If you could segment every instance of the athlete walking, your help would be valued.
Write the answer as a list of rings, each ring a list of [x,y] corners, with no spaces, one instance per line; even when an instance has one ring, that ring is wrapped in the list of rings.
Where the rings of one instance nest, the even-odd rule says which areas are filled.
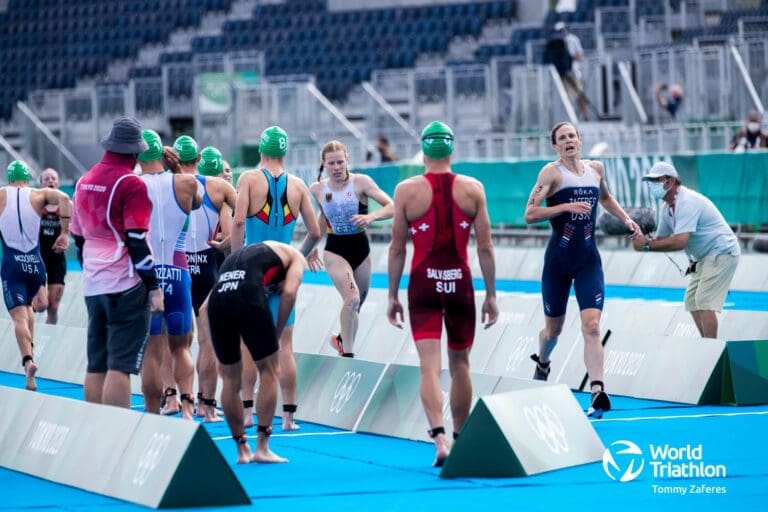
[[[406,256],[406,240],[410,233],[414,250],[408,286],[408,307],[412,334],[420,360],[421,378],[420,395],[436,450],[434,465],[441,466],[449,454],[451,445],[443,424],[443,401],[440,385],[442,323],[446,325],[449,367],[451,377],[450,404],[453,419],[454,439],[458,436],[470,410],[472,393],[469,365],[469,353],[474,340],[476,320],[474,291],[467,253],[470,230],[474,226],[478,258],[487,293],[480,311],[486,329],[498,320],[498,308],[496,302],[494,255],[484,189],[480,182],[472,178],[452,173],[450,165],[454,146],[454,135],[447,125],[438,121],[428,124],[422,133],[425,173],[401,182],[395,190],[392,235],[388,261],[389,289],[388,319],[394,326],[402,328],[403,308],[397,296]]]

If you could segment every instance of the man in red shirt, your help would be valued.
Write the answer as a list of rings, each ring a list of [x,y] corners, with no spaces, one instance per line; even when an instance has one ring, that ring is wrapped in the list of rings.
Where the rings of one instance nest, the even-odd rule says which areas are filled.
[[[154,262],[147,238],[152,207],[144,182],[133,173],[137,155],[148,148],[141,136],[141,124],[133,118],[124,117],[117,120],[101,144],[106,151],[102,159],[81,178],[76,186],[71,230],[79,250],[83,267],[84,293],[89,318],[87,351],[88,360],[85,390],[86,401],[130,408],[130,375],[139,373],[148,336],[150,313],[163,311],[163,296],[154,273]]]
[[[451,448],[445,433],[440,385],[442,323],[446,324],[449,364],[452,381],[450,399],[455,439],[469,414],[472,396],[472,387],[469,370],[469,352],[473,343],[476,323],[474,293],[467,254],[470,229],[474,225],[478,258],[486,289],[486,297],[482,306],[482,319],[488,329],[498,318],[495,289],[495,264],[484,187],[475,179],[452,173],[450,165],[454,139],[451,129],[441,122],[433,122],[421,133],[426,173],[401,182],[395,190],[392,235],[388,261],[389,297],[388,318],[393,325],[402,328],[403,308],[398,299],[398,291],[406,254],[406,240],[410,232],[414,249],[408,289],[408,306],[412,333],[420,360],[421,376],[421,398],[430,427],[429,434],[434,439],[436,451],[435,467],[442,465]]]

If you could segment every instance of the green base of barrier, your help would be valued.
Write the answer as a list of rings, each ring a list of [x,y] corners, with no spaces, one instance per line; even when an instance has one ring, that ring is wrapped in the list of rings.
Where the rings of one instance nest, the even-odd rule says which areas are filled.
[[[0,415],[0,465],[10,469],[108,496],[155,508],[239,505],[251,503],[241,484],[200,423],[138,413],[133,411],[4,387],[0,387],[0,399],[6,414]]]
[[[469,477],[521,477],[598,461],[602,458],[604,447],[589,421],[567,386],[563,385],[537,386],[506,393],[482,397],[475,406],[441,471],[440,476],[444,478]]]
[[[723,384],[722,403],[740,405],[755,405],[768,403],[768,341],[764,340],[757,341],[729,341],[726,345],[726,355],[723,362]]]

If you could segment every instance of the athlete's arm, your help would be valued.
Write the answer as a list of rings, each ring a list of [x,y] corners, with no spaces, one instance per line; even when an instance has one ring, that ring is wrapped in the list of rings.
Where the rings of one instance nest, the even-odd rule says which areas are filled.
[[[290,259],[286,273],[286,277],[280,295],[276,324],[276,332],[279,339],[291,313],[294,307],[299,287],[301,283],[304,271],[306,268],[306,262],[303,256],[295,249],[290,252]]]
[[[320,240],[322,235],[311,200],[309,190],[302,180],[296,180],[300,183],[301,193],[300,214],[307,230],[307,233],[302,243],[300,251],[305,257],[308,256]]]
[[[387,315],[390,323],[398,328],[402,328],[403,316],[403,308],[398,298],[399,286],[404,267],[406,255],[406,243],[408,235],[408,225],[405,208],[405,204],[411,195],[408,182],[403,182],[396,187],[394,195],[392,232],[388,258],[388,276],[389,284],[388,288],[389,302]]]
[[[362,193],[366,196],[372,198],[383,207],[374,212],[363,215],[354,215],[350,218],[356,225],[362,228],[366,227],[376,220],[382,220],[390,218],[393,216],[394,207],[391,198],[385,192],[380,189],[373,179],[366,175],[356,174],[356,180],[361,180],[363,184]]]
[[[490,221],[487,209],[487,201],[482,183],[477,182],[472,184],[477,190],[476,215],[473,223],[474,227],[477,247],[478,260],[486,289],[486,296],[482,308],[482,319],[486,329],[496,323],[499,313],[496,301],[495,274],[495,259],[491,231]]]
[[[249,209],[250,195],[251,191],[250,183],[251,179],[249,173],[243,173],[238,181],[236,202],[234,219],[231,232],[231,247],[233,252],[243,247],[244,241],[245,221]]]
[[[318,254],[318,246],[316,243],[315,245],[306,257],[309,268],[312,272],[316,272],[323,267],[323,263]],[[320,235],[318,239],[318,243],[326,232],[323,228],[328,224],[324,216],[322,209],[320,209],[317,221],[320,231]]]
[[[623,221],[632,233],[630,236],[633,240],[639,236],[642,232],[638,225],[634,222],[619,204],[609,190],[607,184],[604,174],[604,169],[601,162],[591,161],[591,166],[597,170],[601,178],[600,183],[600,198],[599,203],[607,211]]]

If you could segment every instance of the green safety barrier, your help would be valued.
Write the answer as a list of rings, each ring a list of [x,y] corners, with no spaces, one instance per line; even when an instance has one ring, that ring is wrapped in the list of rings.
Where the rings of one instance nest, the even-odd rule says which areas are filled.
[[[532,385],[528,388],[483,397],[477,402],[453,447],[440,474],[441,478],[474,477],[520,477],[600,461],[605,447],[571,392],[565,385],[543,386]]]
[[[711,153],[692,155],[655,155],[602,157],[598,159],[604,166],[609,189],[622,206],[653,207],[655,204],[641,178],[657,160],[671,161],[678,171],[684,185],[700,192],[711,199],[731,224],[768,224],[768,152],[746,152],[742,153]],[[461,162],[452,165],[454,172],[474,177],[483,182],[488,199],[489,214],[494,225],[525,226],[524,209],[539,172],[550,160],[539,159],[524,161]],[[384,191],[391,195],[400,181],[423,172],[423,165],[401,164],[368,168],[358,171],[370,175]]]
[[[751,405],[768,403],[768,340],[761,340],[757,341],[727,341],[726,346],[726,355],[722,363],[723,389],[721,397],[723,403],[739,405]]]

